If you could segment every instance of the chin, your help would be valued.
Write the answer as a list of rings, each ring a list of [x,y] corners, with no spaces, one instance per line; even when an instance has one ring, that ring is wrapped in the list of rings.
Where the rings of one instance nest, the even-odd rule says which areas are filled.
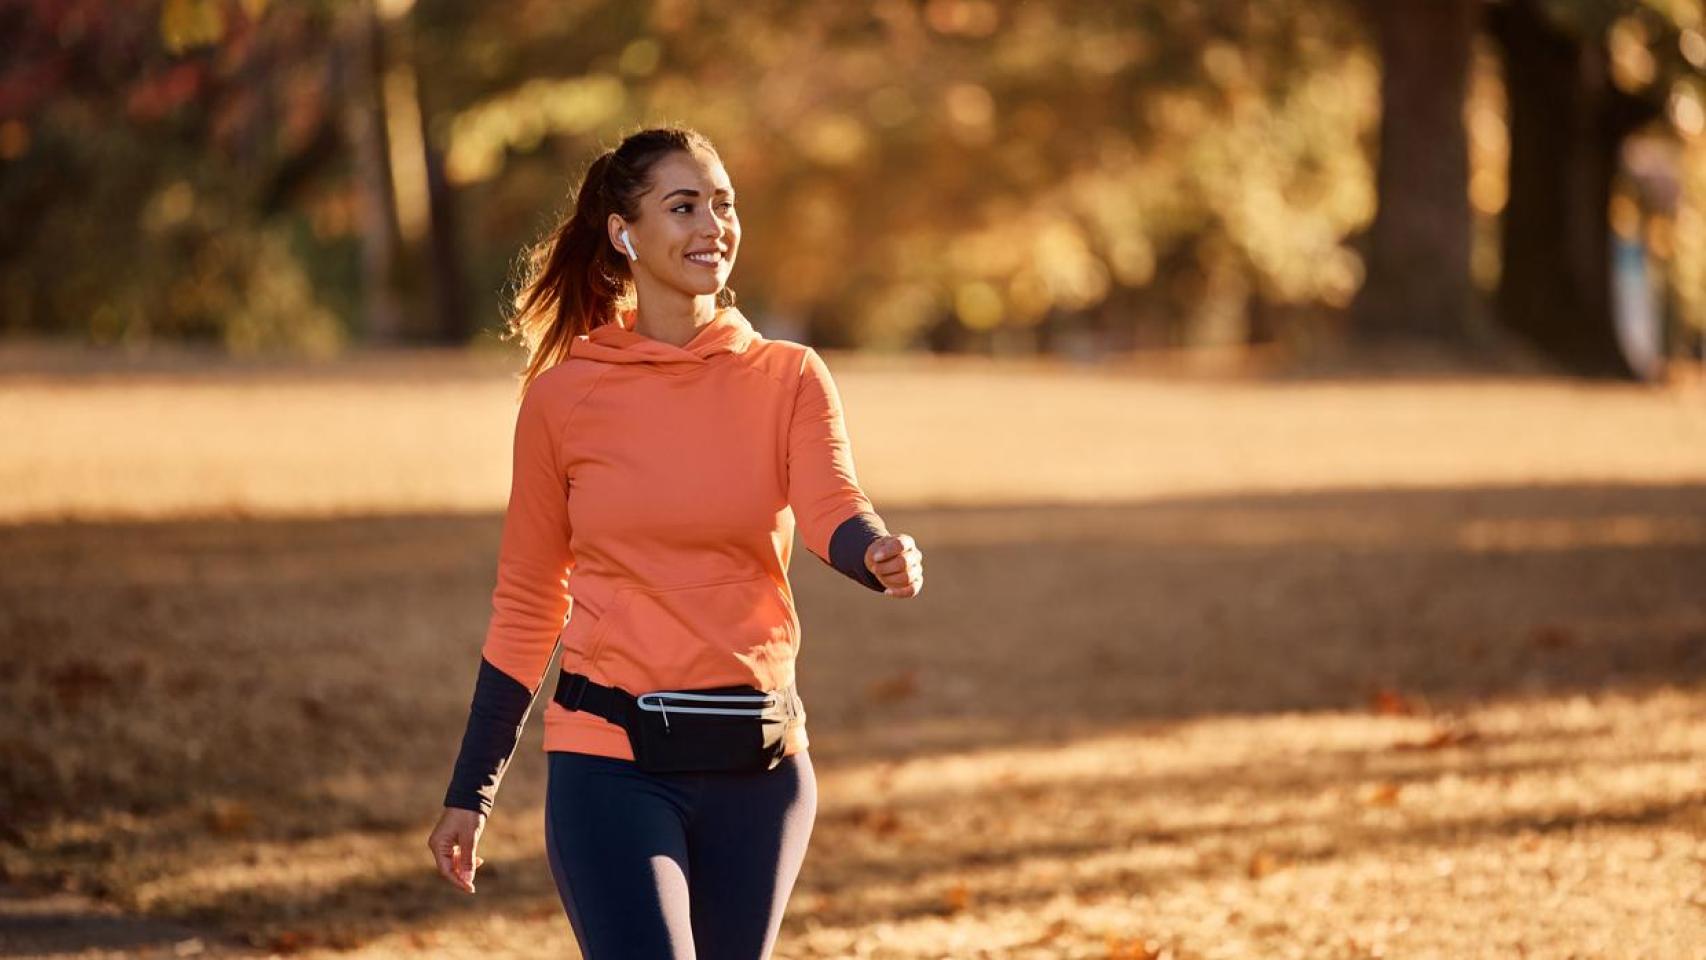
[[[682,288],[696,296],[708,296],[720,293],[726,286],[726,280],[717,282],[705,282],[684,284]]]

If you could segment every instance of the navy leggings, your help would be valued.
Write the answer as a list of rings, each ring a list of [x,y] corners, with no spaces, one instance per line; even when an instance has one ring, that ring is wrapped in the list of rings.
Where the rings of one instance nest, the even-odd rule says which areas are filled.
[[[550,868],[585,960],[765,960],[773,949],[788,900],[804,858],[818,807],[815,775],[806,750],[784,758],[776,768],[760,772],[647,773],[628,760],[555,750],[549,754],[544,836]]]

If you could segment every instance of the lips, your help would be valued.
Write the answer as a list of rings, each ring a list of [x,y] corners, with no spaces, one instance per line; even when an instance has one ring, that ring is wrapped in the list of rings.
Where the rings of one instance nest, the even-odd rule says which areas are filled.
[[[685,255],[685,259],[700,265],[715,267],[723,258],[720,252],[715,250],[693,251]]]

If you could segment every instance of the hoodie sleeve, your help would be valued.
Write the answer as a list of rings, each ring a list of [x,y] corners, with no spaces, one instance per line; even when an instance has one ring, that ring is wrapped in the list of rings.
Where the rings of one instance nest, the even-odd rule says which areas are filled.
[[[883,586],[864,564],[864,552],[871,542],[888,531],[858,484],[838,391],[823,360],[813,348],[805,348],[789,433],[788,468],[788,498],[806,549],[852,579],[874,590],[883,591]]]
[[[572,566],[566,478],[560,463],[557,437],[547,401],[536,381],[523,397],[515,424],[511,488],[503,525],[491,611],[465,733],[444,804],[489,814],[536,690],[542,685],[554,645],[572,603],[565,580]]]

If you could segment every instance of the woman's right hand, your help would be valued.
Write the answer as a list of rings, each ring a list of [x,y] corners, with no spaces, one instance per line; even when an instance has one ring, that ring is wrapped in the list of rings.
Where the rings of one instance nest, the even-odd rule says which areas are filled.
[[[864,560],[867,567],[883,585],[885,594],[904,598],[917,596],[923,587],[923,555],[910,535],[904,534],[877,537],[867,547]]]
[[[440,874],[452,883],[471,894],[475,892],[474,882],[475,870],[485,861],[474,853],[487,815],[471,810],[447,806],[426,842],[433,853]]]

